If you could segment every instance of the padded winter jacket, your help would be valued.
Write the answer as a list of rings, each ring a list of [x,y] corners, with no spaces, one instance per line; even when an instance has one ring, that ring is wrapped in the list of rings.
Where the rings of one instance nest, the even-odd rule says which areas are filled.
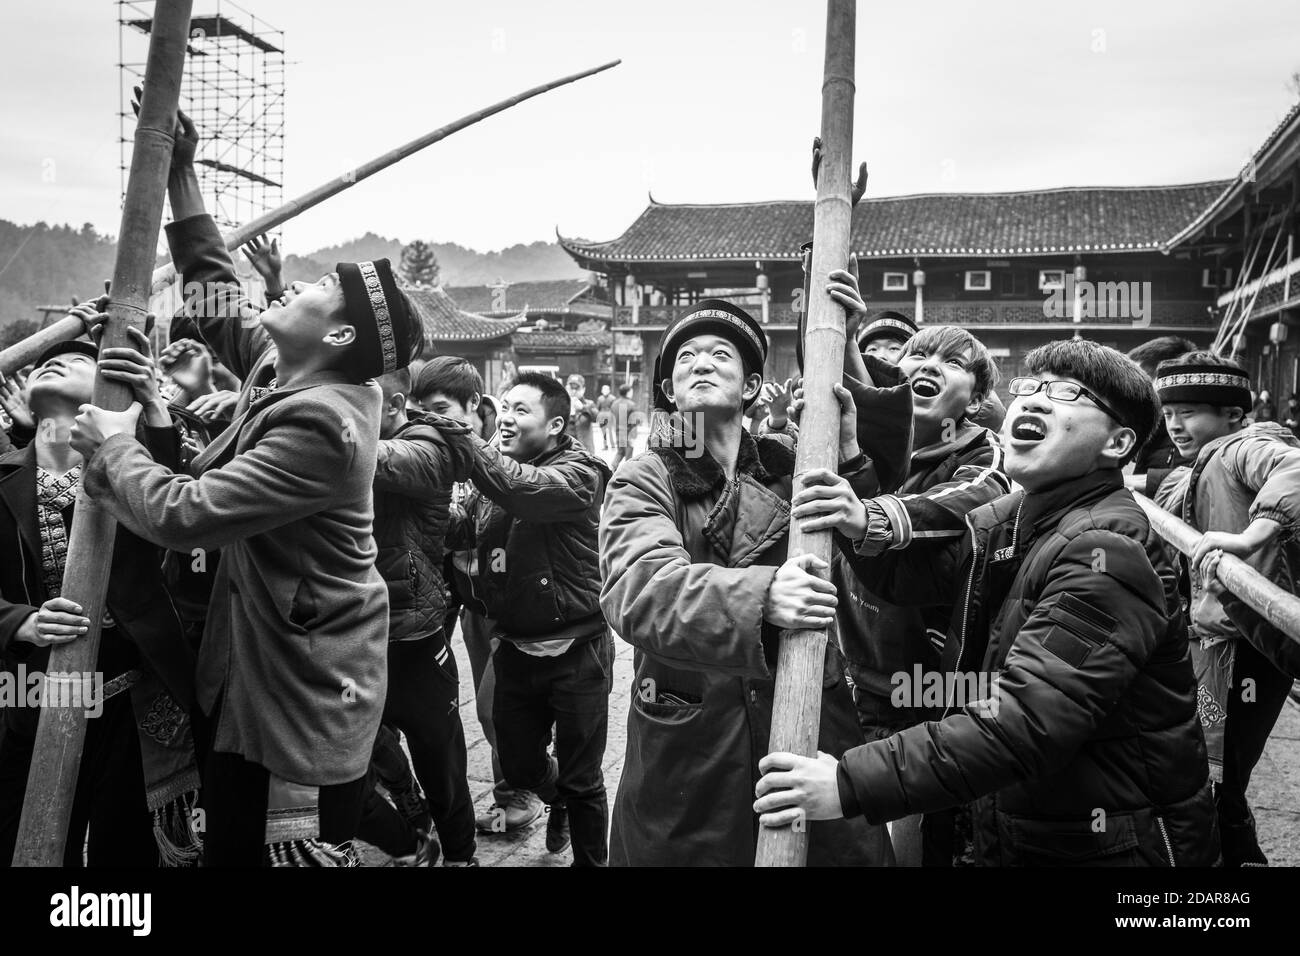
[[[909,548],[866,557],[877,548],[863,541],[853,566],[869,587],[899,603],[924,604],[957,598],[941,665],[945,674],[973,673],[973,678],[951,681],[944,716],[848,752],[840,763],[841,798],[847,812],[860,811],[874,823],[973,801],[975,856],[983,865],[1212,865],[1218,857],[1218,838],[1203,735],[1196,711],[1196,688],[1175,576],[1159,538],[1115,469],[1082,476],[1033,495],[1018,490],[974,511],[959,543],[915,539]]]

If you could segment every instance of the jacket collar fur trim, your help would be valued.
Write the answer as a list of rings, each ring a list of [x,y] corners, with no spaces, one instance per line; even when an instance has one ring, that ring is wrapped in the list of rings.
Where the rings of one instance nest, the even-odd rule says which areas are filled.
[[[719,490],[726,484],[726,478],[722,468],[708,452],[702,449],[699,456],[686,457],[683,448],[665,445],[655,445],[649,449],[659,456],[666,466],[675,492],[683,499],[699,499]],[[763,485],[774,479],[793,475],[795,457],[793,447],[781,439],[761,436],[757,439],[742,430],[736,470],[738,476],[746,475]]]

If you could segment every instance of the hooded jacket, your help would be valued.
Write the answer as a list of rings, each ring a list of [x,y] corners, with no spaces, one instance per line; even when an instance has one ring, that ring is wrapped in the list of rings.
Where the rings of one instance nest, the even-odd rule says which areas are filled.
[[[1067,864],[1210,865],[1218,858],[1218,839],[1204,739],[1196,711],[1196,691],[1176,579],[1159,538],[1115,469],[1090,473],[1036,494],[1015,491],[973,511],[961,540],[933,544],[917,538],[909,548],[853,561],[867,586],[899,603],[924,604],[956,599],[943,656],[944,674],[974,673],[962,685],[987,695],[974,701],[952,678],[943,719],[923,723],[849,752],[840,762],[841,801],[849,813],[860,811],[874,823],[972,801],[976,860],[985,865]],[[864,541],[858,549],[867,554],[879,549]]]

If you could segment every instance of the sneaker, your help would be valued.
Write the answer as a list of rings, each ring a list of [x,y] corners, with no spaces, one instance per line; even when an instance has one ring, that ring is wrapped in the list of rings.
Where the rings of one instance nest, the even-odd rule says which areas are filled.
[[[411,787],[399,790],[390,791],[390,796],[395,807],[414,829],[427,832],[433,823],[427,802],[420,792],[417,785],[412,781]]]
[[[547,807],[549,814],[546,829],[546,849],[552,853],[559,853],[570,845],[570,836],[567,815],[567,809],[563,803],[557,803]]]
[[[417,848],[413,853],[391,858],[389,865],[393,867],[417,867],[436,866],[441,853],[440,843],[426,832],[420,829],[417,833]]]
[[[462,868],[471,867],[478,868],[480,865],[476,857],[474,857],[467,861],[458,861],[444,860],[442,864],[443,868]]]
[[[476,826],[480,832],[497,834],[515,831],[533,824],[542,814],[544,804],[536,795],[529,791],[515,791],[504,806],[495,802],[488,811],[476,817]]]

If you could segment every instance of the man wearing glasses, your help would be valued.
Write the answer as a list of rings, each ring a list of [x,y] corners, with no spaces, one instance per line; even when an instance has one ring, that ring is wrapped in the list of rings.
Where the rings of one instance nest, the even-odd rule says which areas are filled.
[[[1078,339],[1041,346],[1025,357],[1029,375],[1009,383],[1013,398],[1003,430],[1006,474],[1022,487],[958,518],[919,510],[911,499],[886,496],[858,502],[844,483],[827,483],[795,496],[795,518],[835,514],[838,543],[864,584],[896,604],[955,604],[943,655],[945,702],[941,717],[849,751],[839,760],[773,753],[762,760],[755,808],[765,826],[862,814],[872,824],[973,801],[975,859],[982,865],[1213,865],[1219,846],[1186,633],[1173,570],[1144,513],[1124,486],[1121,471],[1156,425],[1159,407],[1151,383],[1137,366],[1112,349]]]

